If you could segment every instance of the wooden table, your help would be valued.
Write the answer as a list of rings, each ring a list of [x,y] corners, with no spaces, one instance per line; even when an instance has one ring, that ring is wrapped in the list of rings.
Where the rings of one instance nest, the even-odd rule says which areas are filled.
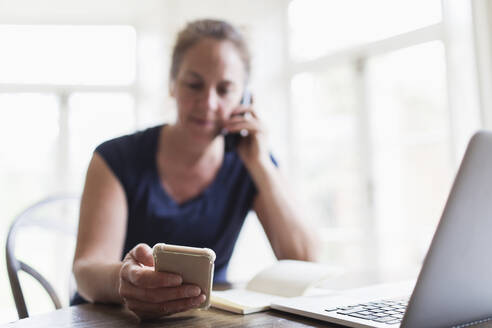
[[[182,328],[192,327],[219,328],[238,327],[275,328],[308,327],[332,327],[341,328],[342,326],[278,311],[273,310],[245,315],[236,314],[213,308],[205,311],[199,310],[193,310],[176,314],[156,320],[140,322],[134,314],[120,305],[90,304],[63,308],[49,313],[34,315],[32,317],[1,325],[0,328],[28,328],[32,327],[41,328],[66,327],[86,328],[96,328],[115,327],[120,328],[137,327],[142,328],[151,327],[155,328],[159,327]],[[215,284],[213,290],[226,290],[239,285]],[[480,324],[469,326],[475,328],[492,328],[492,321]],[[334,286],[343,286],[343,283],[335,283]]]
[[[194,310],[177,314],[160,319],[141,323],[132,313],[117,305],[85,304],[61,309],[48,313],[37,315],[0,326],[0,328],[14,327],[21,328],[35,327],[40,328],[66,327],[87,328],[98,328],[115,327],[119,328],[136,327],[142,328],[151,327],[176,327],[185,328],[190,327],[203,328],[250,327],[264,328],[269,327],[275,328],[306,327],[343,327],[338,325],[275,311],[269,311],[245,315],[239,315],[215,309],[211,309],[207,311]],[[478,328],[492,328],[492,322],[472,326]]]
[[[245,315],[239,315],[211,308],[207,311],[195,310],[184,312],[156,320],[140,323],[132,313],[126,310],[122,306],[97,304],[84,304],[65,308],[48,313],[37,315],[0,326],[1,328],[12,327],[24,328],[31,327],[43,328],[64,327],[90,328],[115,327],[119,328],[134,327],[179,327],[183,328],[190,327],[220,328],[225,327],[296,327],[341,327],[316,320],[288,314],[277,311],[269,311]]]

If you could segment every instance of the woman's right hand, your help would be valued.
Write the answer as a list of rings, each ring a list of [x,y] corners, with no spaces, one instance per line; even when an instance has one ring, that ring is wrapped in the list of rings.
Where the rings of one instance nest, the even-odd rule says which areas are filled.
[[[139,244],[132,249],[125,257],[119,275],[119,288],[118,292],[126,306],[141,319],[150,319],[188,310],[197,307],[207,299],[198,286],[189,284],[182,284],[182,277],[176,274],[154,271],[154,261],[151,248],[145,244]]]

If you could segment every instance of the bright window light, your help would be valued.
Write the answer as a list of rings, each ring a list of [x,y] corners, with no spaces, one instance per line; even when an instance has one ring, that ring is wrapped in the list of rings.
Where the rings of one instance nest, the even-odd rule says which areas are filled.
[[[403,0],[346,0],[342,1],[326,0],[294,0],[289,4],[288,12],[291,34],[291,55],[296,60],[305,60],[315,58],[337,50],[364,43],[379,40],[434,24],[439,23],[442,18],[440,0],[415,0],[411,1]]]
[[[369,116],[373,153],[374,199],[375,215],[379,236],[378,240],[380,248],[380,265],[387,269],[401,268],[405,270],[404,266],[413,265],[418,268],[425,253],[439,218],[453,178],[453,170],[451,158],[451,133],[449,119],[450,114],[447,104],[445,52],[442,42],[436,41],[403,49],[383,55],[371,58],[368,62]]]
[[[361,186],[359,173],[360,161],[358,154],[357,133],[358,124],[357,119],[356,94],[353,86],[355,76],[351,67],[341,67],[321,70],[315,73],[301,73],[294,76],[291,83],[293,104],[296,115],[295,122],[299,145],[298,156],[304,160],[298,162],[301,174],[300,193],[307,198],[303,201],[309,204],[309,216],[318,222],[320,226],[339,227],[353,227],[358,225],[360,218],[364,216],[360,204]]]
[[[73,93],[69,99],[69,120],[68,124],[69,134],[69,153],[70,183],[74,186],[78,186],[81,190],[84,175],[95,148],[102,142],[115,137],[132,132],[135,127],[135,103],[132,95],[125,93]]]
[[[0,138],[2,141],[0,149],[0,160],[4,166],[9,164],[16,168],[33,169],[39,165],[39,161],[33,161],[33,158],[44,157],[51,148],[56,145],[59,130],[58,119],[59,121],[58,102],[54,94],[28,93],[0,93]]]
[[[136,33],[134,28],[130,26],[75,26],[63,25],[59,26],[41,25],[0,25],[0,83],[22,84],[26,83],[35,84],[105,85],[129,85],[135,80],[136,58]]]

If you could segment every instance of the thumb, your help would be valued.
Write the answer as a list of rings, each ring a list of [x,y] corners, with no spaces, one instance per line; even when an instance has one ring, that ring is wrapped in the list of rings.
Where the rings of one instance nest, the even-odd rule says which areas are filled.
[[[146,266],[154,266],[154,260],[152,252],[152,250],[147,244],[141,243],[140,243],[132,249],[131,254],[132,252],[132,257],[138,262]]]

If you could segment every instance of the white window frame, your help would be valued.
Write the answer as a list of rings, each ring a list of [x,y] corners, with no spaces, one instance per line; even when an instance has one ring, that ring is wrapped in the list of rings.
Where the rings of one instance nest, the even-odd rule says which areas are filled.
[[[293,62],[289,54],[289,35],[287,10],[284,17],[284,29],[286,37],[285,57],[287,75],[286,79],[286,90],[290,90],[290,82],[297,73],[314,73],[343,64],[352,65],[357,73],[354,87],[358,96],[358,140],[361,162],[367,164],[361,168],[360,174],[367,189],[365,196],[366,217],[363,221],[367,242],[371,243],[375,235],[371,235],[376,222],[374,210],[374,185],[371,166],[373,154],[370,143],[369,109],[366,99],[367,86],[366,71],[367,61],[372,57],[392,52],[401,49],[434,41],[441,41],[445,48],[446,66],[446,81],[449,113],[448,122],[451,140],[450,161],[452,166],[457,168],[469,138],[474,131],[482,127],[484,114],[480,107],[476,61],[471,2],[458,0],[442,0],[442,21],[438,23],[390,37],[379,41],[371,42],[334,52],[312,60]],[[300,147],[298,143],[298,135],[293,122],[296,114],[289,98],[287,114],[289,118],[288,128],[290,132],[289,146],[289,158],[291,169],[299,167],[299,158],[295,155]],[[334,232],[329,228],[323,231],[325,242],[341,242],[350,232],[342,230]],[[292,175],[297,183],[300,178],[300,173],[293,169]],[[376,260],[377,254],[371,254],[371,261]],[[491,73],[487,86],[492,85]],[[492,127],[492,114],[488,118]],[[492,96],[488,100],[492,105]]]
[[[136,45],[135,68],[135,78],[131,84],[123,85],[113,85],[109,84],[103,85],[90,85],[56,84],[42,83],[38,84],[24,83],[21,84],[17,83],[0,83],[0,93],[14,94],[31,93],[55,95],[58,103],[59,117],[58,124],[59,128],[58,145],[59,155],[56,161],[57,169],[60,178],[58,187],[62,190],[70,190],[68,183],[69,159],[68,161],[70,139],[69,126],[69,120],[70,110],[68,100],[72,94],[81,93],[123,93],[131,96],[134,100],[134,126],[135,130],[139,126],[138,103],[138,87],[137,85],[139,73],[138,50],[138,34],[137,32]],[[98,24],[92,24],[80,24],[80,26],[106,26]],[[137,31],[136,27],[130,24],[119,24],[133,27]],[[10,25],[26,25],[24,24],[7,24]],[[63,26],[66,24],[52,24],[55,25]],[[36,24],[27,24],[30,26],[36,26]]]

